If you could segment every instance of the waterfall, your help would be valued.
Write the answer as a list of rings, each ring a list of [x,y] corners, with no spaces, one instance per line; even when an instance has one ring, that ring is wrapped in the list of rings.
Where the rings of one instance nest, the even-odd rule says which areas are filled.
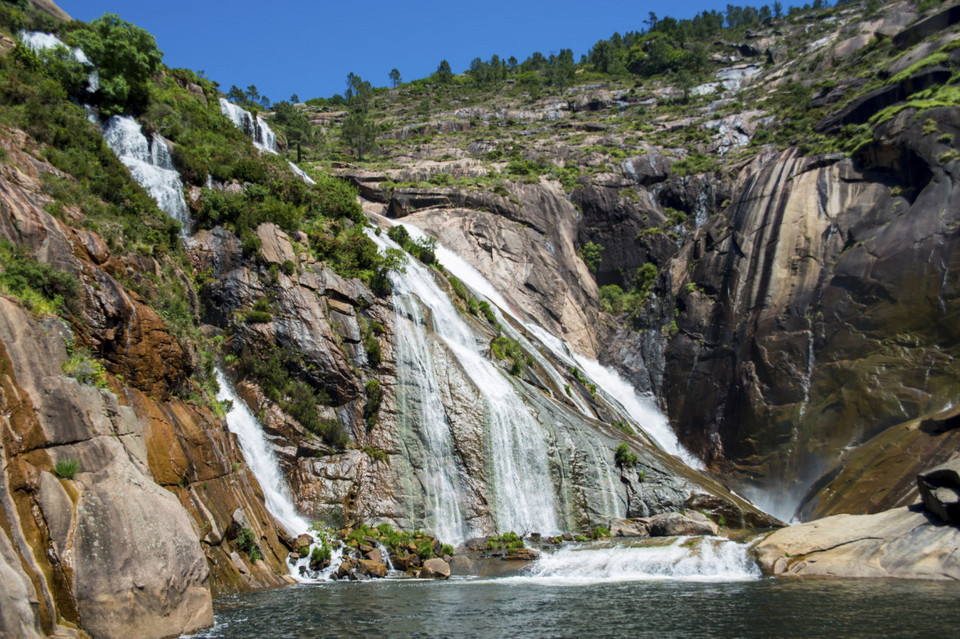
[[[556,552],[543,554],[524,576],[512,578],[505,581],[532,581],[548,585],[577,585],[601,582],[667,580],[692,581],[745,581],[758,579],[762,576],[756,564],[749,556],[747,546],[719,537],[681,538],[666,545],[611,545],[607,547],[566,547]]]
[[[259,116],[254,117],[251,113],[239,106],[221,97],[219,102],[221,111],[226,116],[251,139],[256,147],[260,150],[276,154],[277,137],[264,119]]]
[[[224,98],[220,98],[220,111],[225,115],[253,141],[255,147],[265,152],[277,155],[277,136],[264,119],[259,116],[254,117],[250,112]],[[288,160],[288,164],[293,172],[307,184],[317,184],[310,176],[293,162]]]
[[[396,337],[396,364],[398,372],[396,399],[399,425],[402,432],[417,432],[424,453],[419,481],[424,494],[426,509],[424,527],[432,530],[437,537],[457,545],[468,537],[460,504],[461,500],[458,488],[461,476],[450,435],[450,427],[442,401],[436,370],[424,327],[426,322],[418,302],[411,297],[394,293],[393,304],[397,312]]]
[[[22,30],[19,34],[21,42],[35,53],[51,50],[61,47],[67,51],[74,59],[90,69],[88,77],[87,91],[91,93],[96,92],[100,87],[99,73],[93,64],[80,48],[71,49],[63,42],[53,34],[37,31],[30,32]]]
[[[597,386],[598,392],[622,408],[624,413],[665,452],[678,457],[687,465],[701,470],[704,466],[698,459],[683,448],[666,418],[657,406],[652,397],[639,394],[630,383],[611,368],[578,354],[564,341],[524,318],[484,276],[458,254],[438,243],[435,253],[439,262],[466,285],[483,296],[517,321],[522,327],[539,340],[560,360],[571,366],[579,366],[590,382]],[[416,226],[401,222],[413,239],[426,238],[424,232]],[[581,399],[576,403],[583,414],[590,415]],[[548,374],[555,368],[547,366]],[[542,358],[534,356],[543,364]]]
[[[489,473],[488,482],[493,498],[491,505],[497,531],[539,531],[549,535],[560,530],[549,466],[547,435],[501,370],[483,356],[470,329],[426,267],[411,259],[403,276],[391,275],[395,298],[400,300],[399,313],[415,301],[428,309],[433,331],[441,338],[483,397],[486,439],[484,451]],[[423,438],[437,437],[436,448],[450,446],[449,426],[443,423],[422,425]],[[391,241],[381,236],[371,235],[381,248],[396,247]],[[415,324],[415,330],[424,330]]]
[[[218,366],[214,372],[220,389],[216,396],[218,400],[231,402],[232,406],[226,417],[228,427],[238,438],[246,463],[261,485],[268,511],[294,536],[306,532],[309,527],[308,523],[299,515],[289,495],[289,490],[260,425],[247,406],[238,396]]]
[[[140,126],[131,116],[113,116],[104,127],[104,139],[108,146],[128,169],[135,181],[144,187],[157,202],[158,206],[171,217],[181,223],[184,235],[188,232],[191,221],[183,192],[184,188],[180,176],[174,167],[170,153],[165,140],[155,133],[149,141],[144,135]]]

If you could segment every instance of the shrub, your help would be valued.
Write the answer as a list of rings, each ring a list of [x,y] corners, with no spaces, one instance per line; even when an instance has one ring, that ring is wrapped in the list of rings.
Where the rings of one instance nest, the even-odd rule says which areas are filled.
[[[602,526],[596,526],[593,530],[591,535],[593,539],[599,539],[611,536],[610,535],[610,530]]]
[[[59,459],[55,465],[55,472],[60,478],[67,479],[73,479],[79,469],[79,461],[75,459]]]
[[[620,444],[619,444],[615,452],[615,465],[621,468],[632,468],[639,462],[638,457],[630,451],[629,447],[625,442]]]
[[[248,528],[243,528],[236,539],[236,546],[248,554],[250,561],[254,563],[263,559],[262,553],[256,542],[256,536],[252,529]]]
[[[604,251],[604,247],[589,240],[581,249],[578,254],[587,266],[591,273],[595,273],[602,258],[602,252]]]
[[[382,402],[382,387],[379,381],[375,379],[368,381],[365,385],[365,389],[367,398],[364,410],[364,415],[367,422],[368,426],[372,426],[375,422]]]
[[[92,385],[98,388],[107,388],[106,370],[100,362],[90,356],[89,352],[83,351],[75,351],[61,365],[62,372],[67,375],[76,379],[79,383]]]

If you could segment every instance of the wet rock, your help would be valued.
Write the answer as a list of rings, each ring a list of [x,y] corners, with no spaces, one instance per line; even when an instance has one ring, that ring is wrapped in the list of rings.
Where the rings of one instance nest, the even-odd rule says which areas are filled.
[[[354,571],[358,568],[358,563],[353,559],[349,557],[345,558],[337,569],[336,576],[337,579],[343,579],[354,578]]]
[[[444,559],[435,558],[424,561],[422,569],[419,576],[423,578],[442,579],[449,579],[451,572],[451,567]]]
[[[381,562],[369,559],[363,559],[358,561],[357,572],[370,577],[378,578],[382,578],[386,577],[387,571],[386,565]]]
[[[924,508],[946,522],[952,524],[960,524],[960,457],[938,467],[917,475],[917,483],[923,502]]]

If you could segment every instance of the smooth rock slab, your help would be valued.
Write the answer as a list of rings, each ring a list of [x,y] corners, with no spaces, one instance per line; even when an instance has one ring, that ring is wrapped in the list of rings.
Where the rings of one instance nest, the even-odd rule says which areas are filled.
[[[779,530],[769,535],[756,545],[755,551],[764,570],[771,574],[787,577],[840,577],[960,580],[960,528],[943,524],[917,505],[893,509],[871,515],[838,515]]]

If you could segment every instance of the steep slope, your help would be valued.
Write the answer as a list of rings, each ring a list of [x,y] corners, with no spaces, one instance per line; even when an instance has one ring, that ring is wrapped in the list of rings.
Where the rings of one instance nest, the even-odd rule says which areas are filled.
[[[683,75],[596,76],[596,63],[578,69],[598,82],[557,89],[547,98],[509,79],[497,95],[472,86],[473,72],[454,85],[435,78],[375,96],[389,133],[380,159],[343,171],[387,215],[412,221],[469,259],[513,305],[569,340],[580,351],[618,366],[638,388],[657,394],[683,442],[717,472],[782,517],[861,511],[911,503],[909,468],[869,468],[871,440],[899,424],[933,415],[955,404],[954,266],[956,193],[958,28],[955,2],[918,12],[913,4],[899,1],[875,10],[866,21],[857,3],[797,13],[744,30],[730,27],[710,51],[711,76],[678,87]],[[921,455],[912,470],[934,465],[957,451],[951,426],[913,434],[909,448]],[[410,105],[432,90],[442,110],[425,117]],[[851,478],[869,474],[870,499]],[[833,495],[821,508],[810,487]],[[845,484],[828,485],[845,468]]]

